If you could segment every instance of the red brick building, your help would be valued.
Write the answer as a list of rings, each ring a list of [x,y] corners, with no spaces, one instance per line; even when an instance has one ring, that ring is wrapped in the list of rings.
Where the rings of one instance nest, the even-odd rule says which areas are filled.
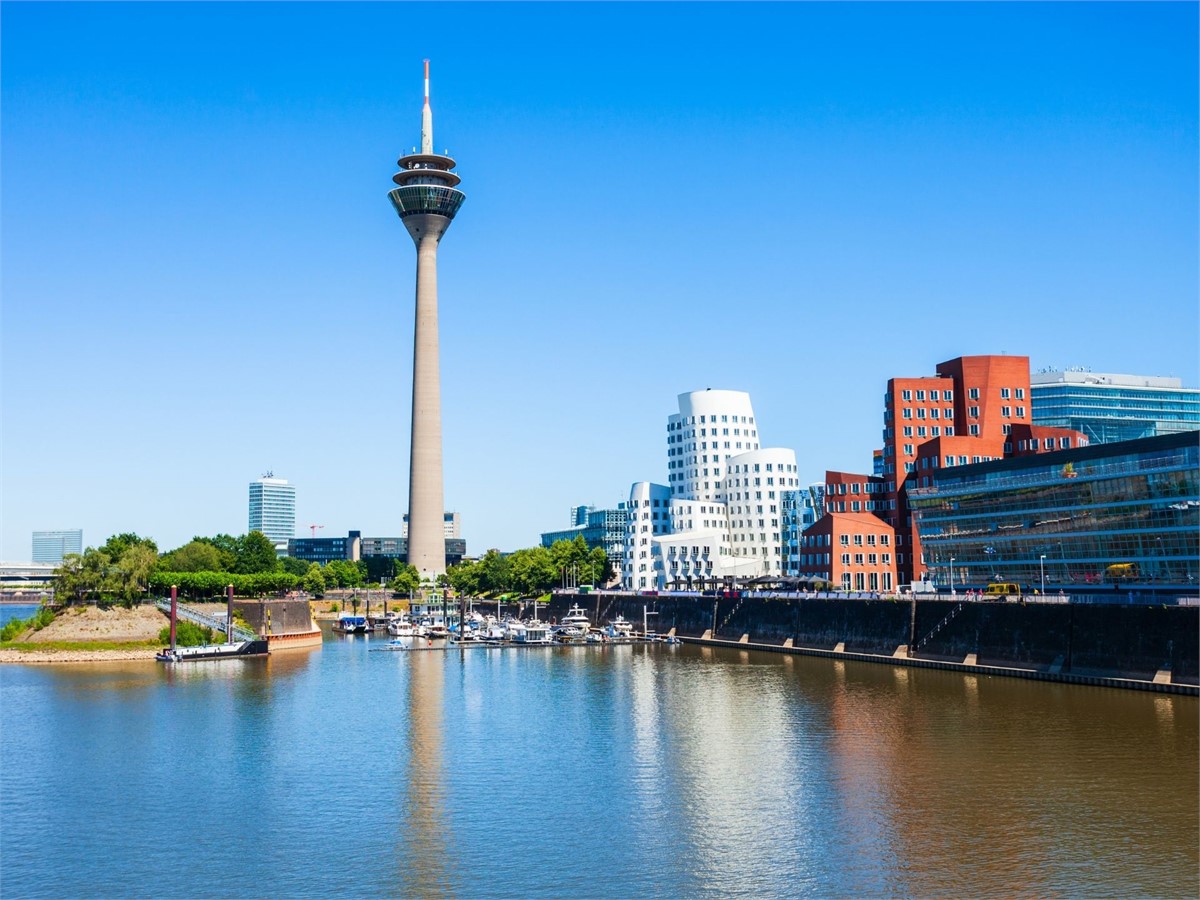
[[[876,515],[864,512],[852,513],[828,512],[802,533],[799,551],[799,574],[821,577],[831,582],[836,588],[849,591],[874,591],[889,592],[896,589],[895,530]]]
[[[1024,356],[978,356],[957,358],[938,364],[935,376],[890,379],[886,390],[883,429],[883,517],[896,531],[897,574],[901,584],[926,575],[917,532],[912,523],[904,489],[911,478],[914,487],[929,483],[931,469],[1086,445],[1086,437],[1072,430],[1033,425],[1030,401],[1029,360]]]

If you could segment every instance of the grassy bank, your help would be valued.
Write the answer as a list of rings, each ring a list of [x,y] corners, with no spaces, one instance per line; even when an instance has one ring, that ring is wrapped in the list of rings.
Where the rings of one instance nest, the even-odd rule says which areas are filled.
[[[88,651],[157,650],[164,645],[156,640],[144,640],[140,641],[56,641],[34,642],[10,641],[0,642],[0,650],[12,650],[24,653],[31,653],[47,651]]]

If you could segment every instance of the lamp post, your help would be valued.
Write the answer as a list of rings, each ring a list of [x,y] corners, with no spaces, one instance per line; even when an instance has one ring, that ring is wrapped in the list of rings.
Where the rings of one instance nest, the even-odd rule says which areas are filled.
[[[951,556],[950,559],[950,565],[949,574],[951,590],[951,595],[956,596],[954,576],[954,569],[955,557]]]
[[[1040,573],[1040,579],[1041,587],[1040,592],[1044,597],[1045,593],[1045,574],[1044,563],[1046,558],[1046,554],[1041,554],[1039,557]]]

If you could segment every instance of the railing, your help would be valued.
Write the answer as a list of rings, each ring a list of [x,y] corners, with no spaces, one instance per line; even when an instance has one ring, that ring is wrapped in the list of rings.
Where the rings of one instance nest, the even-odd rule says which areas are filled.
[[[965,602],[959,602],[954,607],[926,636],[916,643],[913,649],[914,652],[926,644],[958,615],[964,607]]]
[[[913,498],[933,497],[942,498],[977,492],[982,489],[993,490],[1014,487],[1043,485],[1053,483],[1076,483],[1080,480],[1188,469],[1194,462],[1185,454],[1107,464],[1089,465],[1075,462],[1070,474],[1064,474],[1065,462],[1043,462],[1046,471],[1019,475],[989,477],[989,473],[970,474],[951,481],[954,476],[944,476],[944,483],[934,486],[910,489],[908,493]],[[953,471],[956,467],[941,467],[934,471]]]
[[[232,631],[232,637],[239,641],[257,640],[259,636],[252,631],[230,622],[228,630],[226,621],[191,608],[177,602],[176,607],[178,617],[205,627],[228,634]],[[167,599],[156,599],[155,606],[169,615],[171,610],[171,601]]]

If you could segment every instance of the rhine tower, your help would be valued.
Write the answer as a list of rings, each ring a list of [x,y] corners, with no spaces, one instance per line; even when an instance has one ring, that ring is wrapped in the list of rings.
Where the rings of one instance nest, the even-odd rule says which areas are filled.
[[[429,99],[429,62],[424,60],[424,95],[420,149],[398,160],[399,171],[392,179],[399,186],[389,192],[389,198],[416,245],[417,254],[409,498],[408,562],[418,569],[424,582],[445,572],[445,547],[443,530],[444,500],[440,399],[439,350],[436,265],[438,244],[466,196],[457,187],[461,179],[453,171],[456,161],[445,155],[437,155],[433,150],[432,117]]]

